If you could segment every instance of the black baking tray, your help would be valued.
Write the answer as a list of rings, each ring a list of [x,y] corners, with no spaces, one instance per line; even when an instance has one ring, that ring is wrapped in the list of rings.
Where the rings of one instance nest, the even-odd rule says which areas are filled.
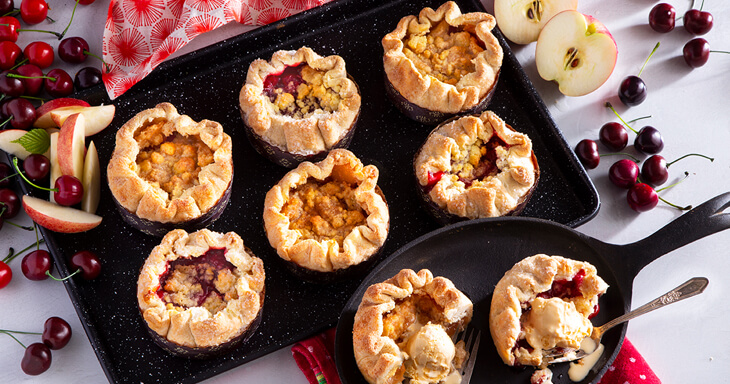
[[[111,127],[91,138],[97,146],[102,166],[102,180],[106,180],[106,165],[113,150],[116,130],[138,112],[167,100],[195,120],[208,119],[220,122],[233,139],[235,175],[230,204],[210,229],[221,232],[236,231],[249,248],[266,263],[266,296],[261,325],[250,340],[226,355],[210,360],[190,360],[172,356],[155,345],[148,335],[136,305],[136,284],[138,272],[148,254],[161,239],[144,234],[126,225],[117,212],[106,183],[102,183],[99,213],[104,219],[99,227],[81,234],[61,234],[41,230],[61,275],[69,274],[67,259],[76,251],[90,248],[102,258],[103,273],[92,282],[73,277],[64,283],[92,345],[110,382],[191,383],[208,378],[336,325],[341,310],[365,276],[329,285],[307,284],[290,275],[266,239],[262,219],[264,195],[288,170],[266,161],[248,144],[238,107],[238,95],[251,60],[270,57],[274,51],[309,46],[321,55],[338,54],[346,60],[348,72],[358,83],[362,93],[362,112],[350,149],[368,164],[375,164],[380,170],[380,185],[389,204],[391,217],[390,233],[380,258],[385,258],[410,241],[441,227],[420,205],[412,170],[412,158],[432,128],[407,119],[386,99],[383,79],[381,37],[392,30],[403,15],[416,14],[425,6],[438,7],[442,2],[410,0],[340,0],[302,13],[162,64],[125,94],[113,101],[117,111]],[[489,107],[513,127],[530,135],[541,170],[540,183],[522,214],[575,227],[594,217],[600,206],[597,192],[503,38],[496,30],[505,54],[497,91]],[[112,102],[100,86],[74,95],[95,104]],[[484,10],[476,0],[457,1],[463,12]],[[25,193],[37,194],[23,186]]]

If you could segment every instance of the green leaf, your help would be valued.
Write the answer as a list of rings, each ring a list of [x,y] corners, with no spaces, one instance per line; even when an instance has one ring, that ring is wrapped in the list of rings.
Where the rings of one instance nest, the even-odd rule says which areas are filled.
[[[36,128],[31,130],[18,139],[11,142],[20,144],[25,150],[33,154],[41,154],[45,153],[48,149],[50,145],[50,135],[43,129]]]

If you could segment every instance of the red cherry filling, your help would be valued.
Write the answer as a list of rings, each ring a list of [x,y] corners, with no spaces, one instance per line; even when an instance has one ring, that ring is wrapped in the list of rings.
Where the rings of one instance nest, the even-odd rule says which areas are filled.
[[[225,249],[219,248],[212,248],[200,257],[181,258],[168,263],[167,269],[160,277],[160,287],[156,293],[166,304],[186,308],[201,306],[207,308],[211,313],[215,313],[224,308],[228,300],[237,298],[235,286],[236,278],[234,271],[236,267],[225,259]]]
[[[585,270],[581,269],[571,280],[555,280],[549,290],[538,294],[537,296],[541,298],[547,299],[555,297],[563,299],[577,297],[582,295],[580,288],[586,274]]]
[[[446,172],[440,171],[439,171],[435,173],[429,172],[428,175],[427,185],[424,188],[427,193],[438,183],[441,179],[445,173]]]
[[[288,66],[280,73],[268,75],[264,81],[264,93],[268,96],[272,103],[276,100],[277,96],[282,93],[296,94],[298,86],[304,82],[301,72],[303,65],[301,64],[294,66]]]
[[[481,145],[479,148],[481,155],[478,160],[470,155],[467,162],[457,174],[460,181],[464,183],[467,188],[471,186],[476,181],[482,181],[491,176],[495,176],[499,171],[496,163],[497,159],[496,147],[510,148],[504,141],[496,134],[491,137],[489,141]]]

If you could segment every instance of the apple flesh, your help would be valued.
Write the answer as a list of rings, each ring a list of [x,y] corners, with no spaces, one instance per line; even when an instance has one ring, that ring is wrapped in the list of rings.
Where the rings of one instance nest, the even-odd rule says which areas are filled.
[[[571,10],[560,13],[553,17],[544,27],[537,40],[535,57],[538,73],[545,80],[558,82],[560,93],[569,96],[581,96],[592,92],[599,88],[610,76],[616,64],[618,52],[616,44],[612,36],[605,26],[593,17]]]
[[[83,176],[85,152],[85,119],[83,115],[79,114],[75,114],[67,118],[60,130],[57,145],[57,159],[59,164],[60,170],[63,175],[70,175],[76,177],[83,183]]]
[[[33,126],[39,128],[44,128],[61,127],[52,120],[50,113],[55,110],[64,109],[72,107],[86,107],[90,106],[88,102],[79,99],[71,98],[58,98],[47,101],[36,109],[36,119]]]
[[[68,233],[75,233],[87,231],[96,227],[101,223],[102,217],[80,210],[74,208],[61,206],[45,200],[25,195],[22,202],[25,211],[34,222],[43,227],[55,232]]]
[[[50,172],[50,184],[47,188],[54,188],[56,180],[62,175],[58,161],[58,142],[59,132],[55,132],[50,134],[50,147],[49,152]],[[55,203],[54,193],[49,193],[50,201]]]
[[[83,187],[82,208],[85,212],[95,213],[99,203],[100,189],[100,167],[97,150],[92,140],[89,145],[85,158],[84,164],[83,179],[82,183]]]
[[[527,44],[537,40],[539,34],[543,27],[552,17],[561,12],[567,10],[576,10],[577,6],[578,0],[495,0],[494,5],[494,13],[498,26],[505,37],[514,43],[519,44]]]
[[[104,129],[111,124],[115,114],[115,106],[110,104],[111,105],[89,106],[85,107],[83,106],[63,108],[52,111],[50,115],[55,124],[60,127],[68,117],[76,113],[84,115],[86,124],[85,129],[85,136],[90,136],[102,131]]]

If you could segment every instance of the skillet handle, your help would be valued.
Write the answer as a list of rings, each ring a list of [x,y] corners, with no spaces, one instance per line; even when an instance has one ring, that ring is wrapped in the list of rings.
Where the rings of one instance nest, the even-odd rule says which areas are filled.
[[[730,192],[726,192],[713,198],[682,215],[646,238],[622,247],[625,261],[632,276],[636,276],[642,268],[661,256],[704,237],[730,228],[730,212],[722,212],[730,206]]]

